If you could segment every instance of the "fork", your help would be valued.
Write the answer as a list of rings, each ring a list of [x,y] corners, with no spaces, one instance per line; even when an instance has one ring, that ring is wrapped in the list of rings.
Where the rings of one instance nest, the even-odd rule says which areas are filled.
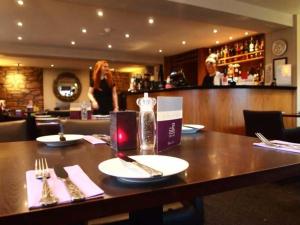
[[[44,206],[48,206],[53,205],[57,203],[57,199],[54,195],[51,189],[48,184],[47,179],[48,178],[50,178],[50,175],[46,158],[41,158],[43,159],[39,159],[35,160],[35,175],[37,179],[42,179],[43,184],[42,191],[42,196],[40,200],[41,204]]]
[[[261,140],[259,141],[261,141],[265,144],[270,146],[279,147],[288,147],[293,148],[299,150],[300,150],[300,146],[298,146],[291,144],[276,144],[272,142],[268,139],[262,134],[258,132],[254,134]]]

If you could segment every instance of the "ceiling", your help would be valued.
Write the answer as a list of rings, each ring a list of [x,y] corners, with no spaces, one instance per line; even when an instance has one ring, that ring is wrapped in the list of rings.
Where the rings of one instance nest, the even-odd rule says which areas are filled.
[[[246,30],[250,35],[260,32],[267,32],[273,29],[279,28],[270,23],[257,22],[244,16],[231,17],[227,14],[206,9],[202,9],[162,0],[88,0],[24,0],[24,6],[17,5],[16,0],[1,0],[0,15],[0,55],[0,66],[9,65],[16,63],[21,63],[25,66],[40,65],[44,67],[53,60],[67,61],[59,67],[71,67],[69,59],[76,58],[76,66],[79,67],[88,65],[97,59],[105,58],[114,63],[157,64],[163,62],[163,56],[176,54],[197,48],[213,46],[218,40],[221,44],[229,41],[230,35],[234,40],[244,37]],[[244,1],[265,6],[263,2],[275,2],[273,1],[248,1]],[[154,18],[154,24],[150,25],[148,21],[149,16]],[[97,12],[100,8],[103,12],[103,17],[98,17]],[[16,26],[19,21],[23,23],[22,27]],[[87,33],[82,33],[81,28],[86,28]],[[125,38],[125,33],[129,33],[131,38]],[[217,29],[218,33],[213,33],[213,29]],[[71,41],[75,41],[75,45],[71,45]],[[187,41],[184,46],[181,41]],[[19,35],[23,40],[18,40]],[[78,63],[81,59],[84,63]],[[109,44],[113,48],[108,48]]]
[[[294,14],[299,14],[300,12],[300,1],[298,0],[236,0],[238,1],[256,5],[271,9],[278,11],[283,12]]]

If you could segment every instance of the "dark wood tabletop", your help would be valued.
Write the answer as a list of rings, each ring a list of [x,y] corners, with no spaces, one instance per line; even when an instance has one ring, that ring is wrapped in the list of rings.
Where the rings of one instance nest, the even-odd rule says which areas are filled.
[[[235,135],[205,131],[195,134],[183,135],[181,145],[171,148],[161,154],[182,158],[190,162],[187,171],[168,180],[160,183],[142,185],[121,183],[114,178],[101,173],[98,169],[98,164],[103,161],[114,157],[114,151],[106,145],[93,145],[84,141],[76,145],[62,148],[50,148],[36,141],[0,143],[0,224],[69,224],[90,219],[118,213],[144,209],[176,201],[190,199],[194,197],[207,195],[246,186],[254,185],[259,183],[273,181],[300,174],[300,154],[296,154],[264,149],[251,145],[258,139]],[[28,210],[27,203],[25,172],[34,168],[35,158],[47,157],[48,165],[52,167],[58,164],[65,166],[78,164],[98,186],[105,191],[104,197],[77,203],[73,203],[44,208]],[[134,151],[128,151],[129,156],[137,153]]]

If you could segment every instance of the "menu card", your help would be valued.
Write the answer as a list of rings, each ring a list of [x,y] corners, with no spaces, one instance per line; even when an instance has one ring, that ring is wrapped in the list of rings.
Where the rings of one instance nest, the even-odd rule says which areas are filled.
[[[157,151],[159,152],[170,147],[174,146],[179,144],[181,140],[182,116],[182,107],[183,97],[157,97],[157,128],[156,135],[157,144],[156,142]]]

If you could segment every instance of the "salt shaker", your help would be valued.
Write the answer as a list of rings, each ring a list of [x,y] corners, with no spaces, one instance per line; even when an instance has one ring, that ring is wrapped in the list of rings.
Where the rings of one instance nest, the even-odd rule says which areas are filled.
[[[140,98],[138,98],[136,102],[140,109],[139,118],[139,122],[138,131],[139,135],[140,147],[141,154],[154,154],[155,152],[154,147],[155,149],[156,135],[156,121],[154,111],[154,107],[156,103],[156,99],[154,98],[149,98],[148,93],[144,93],[144,97]]]

